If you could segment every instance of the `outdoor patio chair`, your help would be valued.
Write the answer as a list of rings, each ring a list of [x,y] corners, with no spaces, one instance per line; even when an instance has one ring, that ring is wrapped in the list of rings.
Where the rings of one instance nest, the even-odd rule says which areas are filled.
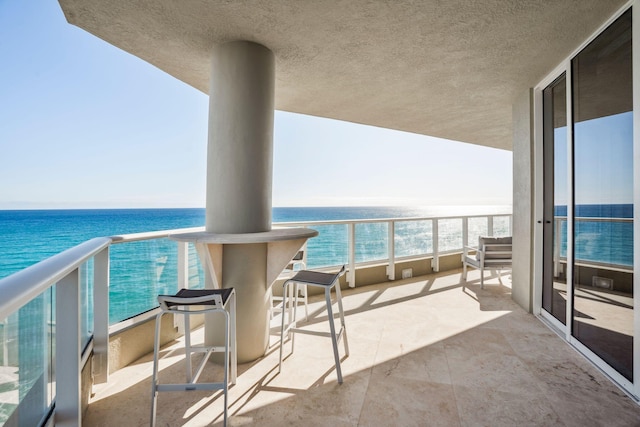
[[[481,289],[484,289],[484,270],[499,270],[512,267],[512,237],[484,237],[480,236],[477,248],[468,246],[464,247],[462,259],[463,267],[462,280],[466,281],[467,277],[467,268],[472,267],[480,269],[481,277]],[[469,252],[475,251],[475,255],[470,255]]]
[[[224,395],[224,425],[227,426],[228,394],[228,384],[236,384],[237,370],[236,333],[236,311],[235,290],[233,288],[200,290],[182,289],[175,295],[161,295],[157,297],[160,304],[160,312],[156,317],[152,382],[151,426],[155,426],[156,420],[156,409],[158,392],[167,391],[222,390]],[[184,315],[185,333],[186,382],[178,384],[158,384],[158,362],[160,346],[161,319],[163,315],[171,312],[175,315]],[[190,316],[204,313],[218,313],[224,317],[224,344],[220,346],[191,346]],[[210,356],[213,352],[224,352],[224,375],[222,381],[206,383],[197,383],[198,379],[202,372]],[[194,376],[191,365],[191,356],[192,352],[205,352],[204,356]]]

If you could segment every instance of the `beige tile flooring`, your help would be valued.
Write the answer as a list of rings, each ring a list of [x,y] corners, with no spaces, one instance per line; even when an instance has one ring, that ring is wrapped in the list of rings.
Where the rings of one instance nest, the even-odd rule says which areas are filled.
[[[358,288],[343,292],[350,353],[343,361],[344,384],[337,383],[330,340],[316,336],[297,335],[294,353],[285,360],[282,374],[277,374],[278,354],[277,336],[273,336],[273,345],[265,357],[253,363],[240,365],[237,384],[230,389],[230,426],[539,426],[640,426],[640,408],[587,361],[533,316],[525,312],[511,300],[509,276],[487,280],[484,291],[479,288],[477,271],[470,272],[468,286],[462,288],[459,271]],[[149,422],[151,357],[144,358],[112,375],[109,383],[98,390],[92,399],[84,421],[88,426],[145,426]],[[159,394],[158,426],[198,426],[222,424],[222,398],[219,392],[168,392]],[[184,369],[180,351],[163,353],[161,380],[182,381]],[[323,301],[315,297],[311,305],[308,327],[321,329],[327,325]],[[219,375],[220,368],[212,363],[202,376]]]

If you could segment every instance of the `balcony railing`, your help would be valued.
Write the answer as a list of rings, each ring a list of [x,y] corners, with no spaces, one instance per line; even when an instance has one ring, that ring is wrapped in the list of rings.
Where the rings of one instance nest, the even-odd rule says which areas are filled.
[[[47,419],[55,407],[57,425],[79,425],[81,417],[81,372],[89,357],[93,355],[93,381],[97,384],[107,382],[109,373],[108,358],[109,334],[154,315],[157,294],[175,292],[179,287],[203,287],[204,280],[194,248],[188,244],[171,241],[167,236],[179,230],[170,230],[93,239],[0,280],[0,379],[0,425],[37,425]],[[326,268],[347,263],[349,267],[349,286],[355,286],[355,269],[361,266],[385,263],[389,280],[394,280],[395,264],[402,261],[431,257],[433,271],[438,271],[440,256],[462,251],[463,246],[476,241],[479,235],[511,235],[511,214],[494,215],[302,222],[274,224],[278,226],[303,226],[317,229],[321,234],[307,243],[309,268]]]

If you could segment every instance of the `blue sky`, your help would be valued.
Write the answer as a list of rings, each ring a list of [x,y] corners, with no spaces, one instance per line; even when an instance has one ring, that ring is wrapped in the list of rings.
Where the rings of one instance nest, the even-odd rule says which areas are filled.
[[[67,23],[56,0],[0,0],[0,209],[43,208],[142,207],[204,207],[206,194],[207,96],[150,65]],[[511,152],[372,127],[276,111],[275,115],[273,206],[442,205],[510,205],[512,196],[512,167]],[[299,162],[300,157],[314,162]]]

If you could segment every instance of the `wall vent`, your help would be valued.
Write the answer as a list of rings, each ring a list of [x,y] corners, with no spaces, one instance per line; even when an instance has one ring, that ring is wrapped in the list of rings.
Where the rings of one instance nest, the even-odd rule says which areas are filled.
[[[412,278],[412,268],[407,268],[409,269],[403,269],[402,272],[402,279]]]
[[[592,286],[598,288],[604,289],[613,290],[613,279],[596,276],[592,276]]]

